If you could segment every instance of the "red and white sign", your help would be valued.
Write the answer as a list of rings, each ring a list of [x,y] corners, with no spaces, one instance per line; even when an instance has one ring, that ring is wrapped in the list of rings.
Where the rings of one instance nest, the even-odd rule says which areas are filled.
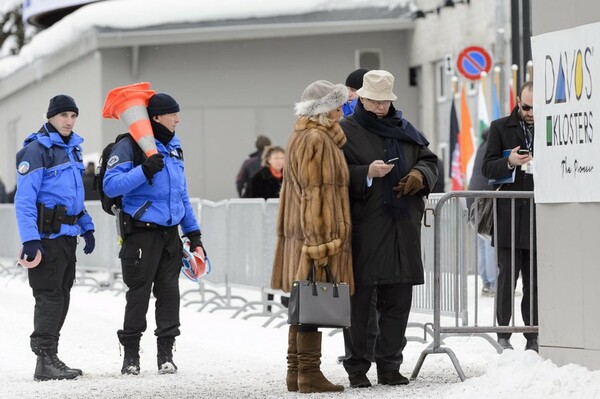
[[[492,65],[492,60],[490,55],[486,50],[481,47],[475,46],[471,46],[462,50],[457,59],[457,67],[462,76],[471,80],[479,80],[482,72],[489,72]]]

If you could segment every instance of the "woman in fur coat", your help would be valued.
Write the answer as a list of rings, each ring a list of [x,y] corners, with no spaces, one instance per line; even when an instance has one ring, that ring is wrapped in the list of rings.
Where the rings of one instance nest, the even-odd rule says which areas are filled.
[[[351,234],[351,221],[348,190],[349,180],[348,168],[341,147],[346,143],[346,138],[338,123],[342,115],[342,106],[347,100],[347,88],[342,85],[320,80],[311,84],[304,90],[300,102],[295,105],[297,120],[286,150],[285,175],[281,192],[277,228],[278,237],[272,275],[272,288],[289,292],[294,281],[306,279],[313,264],[320,266],[329,265],[336,279],[348,283],[353,292],[353,276],[350,244]],[[303,393],[343,391],[343,385],[334,385],[325,378],[320,370],[321,344],[321,334],[315,325],[291,325],[289,330],[287,362],[288,366],[286,382],[289,391],[299,391]],[[317,280],[325,282],[326,278],[323,268],[317,267]]]

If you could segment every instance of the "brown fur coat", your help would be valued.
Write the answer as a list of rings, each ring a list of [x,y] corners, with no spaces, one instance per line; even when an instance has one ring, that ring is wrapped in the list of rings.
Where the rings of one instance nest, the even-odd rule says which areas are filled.
[[[305,280],[314,261],[329,264],[336,280],[350,284],[351,293],[354,287],[351,250],[351,221],[348,190],[349,180],[348,168],[341,148],[347,140],[338,123],[328,128],[301,116],[297,121],[287,147],[283,183],[281,192],[277,225],[277,242],[272,275],[272,287],[286,292],[290,291],[293,281]],[[318,268],[317,279],[323,282],[326,278],[322,268]]]

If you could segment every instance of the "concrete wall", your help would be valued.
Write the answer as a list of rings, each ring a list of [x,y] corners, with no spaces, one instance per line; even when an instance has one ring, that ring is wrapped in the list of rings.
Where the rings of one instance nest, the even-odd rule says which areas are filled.
[[[597,307],[600,302],[598,255],[598,226],[600,222],[600,203],[567,203],[563,204],[538,204],[537,206],[540,333],[540,354],[560,365],[571,363],[577,363],[593,369],[600,369],[600,342],[597,337],[600,330],[600,317]],[[600,20],[600,3],[596,0],[574,0],[567,2],[560,0],[532,0],[533,34],[537,35],[554,31],[571,28]]]
[[[101,121],[99,115],[103,101],[98,78],[101,65],[98,53],[93,52],[44,78],[14,93],[9,97],[0,101],[0,142],[5,144],[0,147],[0,170],[2,179],[5,183],[7,190],[13,190],[16,180],[15,154],[22,146],[23,141],[30,133],[38,131],[45,121],[44,115],[47,109],[50,98],[58,94],[69,94],[75,99],[80,111],[74,130],[86,140],[83,145],[84,153],[97,150],[101,144],[99,139],[101,130]]]
[[[257,135],[264,134],[270,137],[274,144],[285,147],[295,119],[292,108],[306,86],[313,81],[323,79],[343,83],[348,73],[355,69],[355,50],[362,48],[379,48],[383,49],[382,68],[387,69],[396,76],[397,105],[413,122],[416,115],[416,89],[408,87],[408,59],[406,49],[406,34],[399,32],[321,36],[158,46],[139,48],[139,73],[133,74],[131,68],[132,52],[130,48],[102,50],[102,85],[104,93],[113,87],[139,81],[151,82],[153,89],[173,95],[181,105],[181,122],[177,130],[183,142],[190,195],[212,200],[236,197],[235,178],[241,164],[250,152],[255,151],[254,140]],[[102,121],[104,140],[106,144],[125,128],[120,121]]]

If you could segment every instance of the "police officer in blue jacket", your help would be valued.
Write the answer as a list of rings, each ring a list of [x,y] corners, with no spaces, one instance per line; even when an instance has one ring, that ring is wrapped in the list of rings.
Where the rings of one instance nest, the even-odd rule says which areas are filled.
[[[30,337],[31,349],[38,357],[34,376],[35,380],[72,379],[82,374],[81,370],[69,368],[57,356],[59,336],[69,308],[71,290],[75,277],[77,236],[81,235],[85,241],[84,252],[89,255],[95,248],[94,225],[84,206],[84,190],[82,178],[84,170],[81,145],[84,139],[73,131],[79,111],[72,97],[65,95],[57,95],[50,100],[46,116],[48,120],[37,133],[32,134],[25,140],[23,148],[16,155],[17,175],[17,191],[15,197],[15,209],[22,244],[21,262],[30,266],[28,270],[29,283],[35,299],[34,320],[34,330]],[[38,251],[42,256],[41,261],[35,266]]]
[[[123,279],[128,288],[123,328],[116,333],[125,350],[121,373],[138,375],[140,371],[139,349],[140,339],[147,326],[146,317],[151,291],[156,299],[156,313],[157,358],[159,374],[174,374],[177,368],[173,361],[172,349],[175,339],[180,333],[180,322],[179,315],[180,297],[178,281],[182,262],[182,242],[179,236],[178,225],[190,241],[190,248],[193,252],[198,246],[202,247],[200,229],[188,197],[180,139],[175,134],[175,128],[180,121],[178,103],[169,95],[157,92],[148,102],[147,110],[150,118],[158,153],[144,160],[141,165],[135,165],[136,142],[128,138],[118,141],[111,151],[103,184],[105,194],[112,198],[122,195],[121,230],[123,242],[119,257],[121,258]]]

